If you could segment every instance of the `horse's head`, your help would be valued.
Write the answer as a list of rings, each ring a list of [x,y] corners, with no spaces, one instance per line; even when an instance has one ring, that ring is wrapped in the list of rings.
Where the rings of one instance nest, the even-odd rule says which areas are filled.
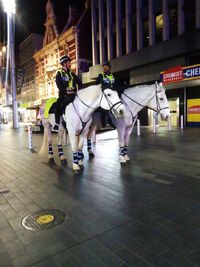
[[[118,94],[115,90],[107,89],[109,88],[102,90],[102,98],[100,104],[101,108],[111,111],[114,115],[116,117],[124,117],[124,113],[125,111],[124,106],[118,95]]]
[[[155,94],[149,102],[149,107],[156,111],[157,113],[161,115],[162,120],[167,120],[167,119],[169,116],[170,115],[169,104],[166,96],[165,89],[162,84],[163,83],[159,83],[159,85],[156,81],[155,86]]]

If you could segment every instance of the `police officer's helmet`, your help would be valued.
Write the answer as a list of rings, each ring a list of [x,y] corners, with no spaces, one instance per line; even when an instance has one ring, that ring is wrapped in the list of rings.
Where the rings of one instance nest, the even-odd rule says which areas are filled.
[[[70,57],[66,56],[62,56],[60,59],[60,63],[62,66],[64,62],[71,61]]]
[[[105,61],[103,64],[103,66],[107,66],[111,68],[111,64],[110,61]]]

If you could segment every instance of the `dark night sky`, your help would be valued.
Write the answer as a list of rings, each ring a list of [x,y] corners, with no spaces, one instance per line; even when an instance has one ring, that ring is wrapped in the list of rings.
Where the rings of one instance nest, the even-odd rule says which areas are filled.
[[[31,33],[35,33],[44,34],[45,28],[44,24],[46,19],[46,13],[45,9],[47,0],[16,0],[16,32],[15,37],[16,47],[21,42]],[[54,6],[54,10],[57,20],[58,30],[60,31],[67,22],[68,14],[68,5],[71,4],[76,5],[80,10],[83,6],[85,1],[83,0],[51,0]],[[2,9],[0,5],[0,7],[0,42],[6,43],[6,16]]]

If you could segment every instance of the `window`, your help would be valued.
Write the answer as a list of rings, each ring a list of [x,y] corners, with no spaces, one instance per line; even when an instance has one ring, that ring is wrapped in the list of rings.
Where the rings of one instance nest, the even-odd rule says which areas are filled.
[[[163,25],[163,15],[161,14],[159,15],[157,15],[156,18],[156,42],[160,42],[162,41]]]
[[[185,32],[189,32],[195,29],[195,0],[185,0],[183,8],[185,20]]]
[[[178,35],[178,8],[177,4],[175,5],[174,6],[170,8],[169,13],[170,34],[170,37],[173,37]]]

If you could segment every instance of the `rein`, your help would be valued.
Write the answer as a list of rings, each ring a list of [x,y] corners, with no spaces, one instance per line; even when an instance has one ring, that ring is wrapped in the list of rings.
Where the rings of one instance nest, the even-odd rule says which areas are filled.
[[[146,105],[144,105],[140,103],[133,99],[123,92],[122,95],[124,95],[131,100],[131,101],[144,108],[145,107],[146,107],[151,110],[157,113],[155,114],[158,115],[162,109],[163,110],[169,108],[168,106],[161,108],[160,105],[158,98],[158,93],[161,92],[157,90],[157,85],[155,85],[156,88],[155,93],[148,101]],[[156,101],[157,109],[156,109],[149,107],[148,106],[148,105],[150,102],[154,97],[156,97]]]
[[[112,104],[112,103],[105,94],[104,91],[102,91],[98,107],[102,106],[101,105],[101,102],[104,94],[106,101],[107,99],[108,104],[110,108],[109,112],[113,110],[113,114],[114,112],[116,115],[116,111],[112,109],[117,105],[120,104],[122,104],[122,101],[121,100],[114,104]],[[90,117],[87,121],[83,121],[75,106],[74,101],[72,104],[81,122],[82,126],[82,128],[79,134],[76,134],[76,136],[80,136],[82,133],[87,124],[90,120],[92,117],[91,115]],[[94,110],[98,109],[97,108],[96,106],[95,108],[88,105],[76,94],[77,97],[81,103],[85,105],[85,106]]]

